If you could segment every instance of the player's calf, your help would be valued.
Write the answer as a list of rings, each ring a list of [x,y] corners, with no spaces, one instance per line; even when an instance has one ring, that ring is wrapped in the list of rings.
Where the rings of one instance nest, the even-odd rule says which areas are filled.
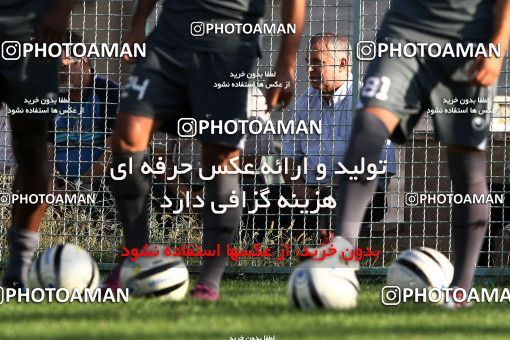
[[[240,191],[239,174],[224,174],[220,175],[216,174],[211,180],[205,181],[204,185],[205,191],[205,205],[203,215],[204,226],[203,229],[203,248],[207,250],[214,250],[218,245],[220,248],[220,256],[208,257],[203,259],[202,272],[197,284],[193,292],[193,296],[198,299],[215,300],[219,299],[219,289],[220,283],[226,264],[226,245],[232,243],[241,219],[242,211],[242,206],[230,207],[220,214],[212,210],[211,205],[217,207],[230,204],[232,195],[236,195],[239,201],[241,196]],[[232,148],[217,145],[203,144],[203,157],[204,171],[207,175],[211,173],[212,166],[226,166],[230,168],[228,160],[239,155],[239,150]]]
[[[452,208],[452,219],[453,225],[452,232],[455,257],[455,270],[452,285],[471,288],[476,265],[486,232],[490,209],[489,204],[455,204]],[[488,190],[486,182],[486,161],[485,153],[481,151],[471,151],[467,150],[460,152],[455,148],[448,147],[448,161],[454,193],[458,194],[483,197],[488,195]]]
[[[149,199],[148,195],[151,184],[151,179],[150,175],[141,173],[142,164],[146,161],[145,151],[142,151],[133,153],[117,151],[113,153],[112,172],[123,167],[130,167],[130,173],[126,172],[119,178],[109,177],[109,185],[112,190],[120,216],[124,233],[125,244],[129,249],[134,248],[141,248],[144,244],[149,243]]]
[[[357,239],[362,220],[370,200],[372,198],[377,186],[377,180],[367,180],[367,172],[355,178],[348,178],[345,174],[340,178],[337,197],[341,197],[336,209],[337,215],[335,225],[335,235],[343,236],[352,243]],[[349,170],[359,167],[362,158],[365,159],[366,164],[379,164],[380,156],[382,152],[384,144],[389,136],[389,132],[384,122],[376,116],[366,111],[360,111],[356,117],[353,124],[353,132],[345,158],[344,164]]]

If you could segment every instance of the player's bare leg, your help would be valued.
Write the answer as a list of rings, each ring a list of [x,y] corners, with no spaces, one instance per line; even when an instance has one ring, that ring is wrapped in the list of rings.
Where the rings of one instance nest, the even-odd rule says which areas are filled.
[[[112,171],[116,171],[120,164],[132,164],[131,173],[127,173],[122,180],[116,180],[112,177],[108,177],[111,189],[115,198],[116,204],[120,217],[124,234],[125,246],[129,248],[141,248],[144,244],[149,243],[149,222],[148,195],[151,184],[151,177],[141,173],[141,167],[146,158],[146,150],[153,132],[160,123],[151,118],[124,113],[119,113],[116,122],[111,142],[112,146]],[[119,266],[102,285],[102,288],[110,288],[115,289],[120,287],[119,273],[121,268]]]
[[[453,204],[452,209],[452,239],[455,257],[454,268],[454,277],[451,286],[460,287],[467,290],[471,288],[478,259],[485,235],[487,230],[490,208],[489,204]],[[454,194],[468,195],[472,196],[485,197],[489,194],[486,179],[486,156],[484,151],[457,146],[448,145],[448,163]]]
[[[361,163],[361,158],[364,157],[366,164],[371,163],[378,164],[382,150],[386,141],[397,126],[399,122],[399,118],[392,112],[378,107],[366,107],[356,115],[353,125],[353,132],[345,158],[344,164],[347,169],[352,169]],[[341,197],[336,207],[335,235],[342,237],[348,241],[353,245],[357,239],[363,218],[369,202],[375,192],[377,184],[377,180],[368,181],[365,173],[356,180],[349,180],[349,175],[345,175],[340,178],[337,197]]]
[[[226,252],[226,245],[232,243],[241,219],[242,210],[241,206],[227,208],[226,212],[222,214],[217,214],[212,211],[211,206],[212,201],[216,207],[223,204],[229,204],[233,191],[241,202],[240,186],[238,174],[223,174],[219,175],[215,175],[213,179],[205,181],[204,185],[205,189],[205,204],[203,212],[203,248],[209,250],[215,250],[218,244],[221,248],[219,256],[207,257],[203,258],[202,271],[196,286],[191,295],[198,299],[214,301],[219,300],[219,289],[220,283],[226,264],[227,259]],[[231,158],[240,157],[240,150],[236,148],[203,143],[202,149],[203,169],[206,176],[211,176],[211,171],[213,166],[226,166],[230,170],[234,170],[229,161]]]
[[[13,193],[24,194],[47,194],[50,177],[46,147],[48,122],[11,118],[13,150],[17,165],[13,188]],[[22,287],[26,285],[30,265],[35,251],[39,243],[39,229],[47,204],[22,204],[15,202],[12,207],[11,226],[7,233],[10,254],[3,280],[4,285],[10,287]]]

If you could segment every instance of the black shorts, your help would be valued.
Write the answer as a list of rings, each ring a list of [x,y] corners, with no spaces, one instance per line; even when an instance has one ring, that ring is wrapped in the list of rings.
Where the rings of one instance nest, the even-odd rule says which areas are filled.
[[[487,143],[495,86],[489,88],[476,86],[468,83],[468,70],[474,61],[473,59],[448,57],[444,58],[394,58],[384,55],[371,61],[366,73],[363,88],[360,93],[361,109],[368,106],[380,107],[396,114],[400,119],[400,123],[392,136],[392,140],[398,143],[404,143],[423,113],[428,113],[433,119],[437,139],[446,144],[457,145],[484,150]],[[406,44],[407,40],[391,37],[390,42]]]
[[[178,121],[183,118],[194,119],[196,124],[201,120],[213,121],[247,120],[247,99],[248,91],[247,87],[236,87],[218,88],[215,84],[237,82],[230,74],[248,74],[254,69],[256,57],[252,56],[222,53],[186,50],[176,48],[164,50],[148,43],[147,56],[136,64],[132,72],[128,83],[122,91],[119,112],[149,117],[164,122],[161,130],[175,135],[180,134],[178,130]],[[208,130],[199,135],[194,136],[203,142],[241,148],[244,142],[244,137],[240,132],[235,134],[220,134]],[[186,136],[193,137],[193,133],[188,134],[186,129]]]
[[[19,15],[0,16],[0,41],[2,41],[0,60],[0,102],[5,102],[9,109],[7,113],[15,118],[52,121],[56,114],[56,104],[58,100],[58,74],[60,66],[60,58],[36,58],[32,56],[22,57],[19,49],[22,43],[29,42],[34,33],[34,28],[37,24],[38,14],[46,8],[39,3],[34,3],[33,9],[23,8]],[[43,1],[47,7],[48,1]]]

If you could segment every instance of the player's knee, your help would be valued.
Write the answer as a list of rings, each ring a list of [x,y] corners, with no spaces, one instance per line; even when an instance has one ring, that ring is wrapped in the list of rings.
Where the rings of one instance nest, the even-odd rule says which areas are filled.
[[[113,134],[111,143],[113,151],[124,152],[137,152],[145,150],[149,142],[152,130],[154,124],[154,120],[150,118],[123,113],[119,113],[115,125],[115,130]]]
[[[398,124],[400,119],[396,114],[389,110],[377,107],[370,106],[364,108],[359,112],[358,116],[363,115],[369,115],[376,118],[382,122],[390,135],[394,131]]]
[[[385,134],[389,134],[386,126],[381,118],[375,115],[368,111],[359,111],[355,117],[353,123],[353,130],[357,132],[358,135],[367,135],[373,132],[378,134],[376,135]]]
[[[125,131],[127,132],[116,132],[112,135],[111,142],[111,147],[114,152],[137,152],[146,149],[147,145],[144,143],[140,143],[136,136],[133,132]]]

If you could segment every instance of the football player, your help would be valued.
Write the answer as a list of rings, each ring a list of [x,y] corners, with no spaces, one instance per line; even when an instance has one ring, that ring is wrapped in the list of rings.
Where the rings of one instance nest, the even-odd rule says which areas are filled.
[[[9,117],[12,130],[12,139],[13,151],[17,164],[13,187],[13,192],[20,194],[44,194],[48,193],[49,170],[46,147],[48,123],[54,119],[53,110],[49,110],[49,106],[41,103],[43,99],[58,100],[58,74],[60,67],[60,58],[36,58],[32,56],[22,57],[21,44],[30,42],[45,43],[57,43],[62,42],[69,25],[69,16],[74,4],[74,0],[5,0],[0,2],[0,40],[2,44],[2,53],[0,57],[0,102],[5,102],[11,110],[15,110],[16,114]],[[3,279],[3,285],[12,288],[25,288],[29,267],[39,243],[39,227],[46,208],[45,203],[33,204],[14,202],[11,212],[11,227],[7,232],[7,240],[10,253]]]
[[[510,0],[414,0],[394,0],[386,14],[377,37],[377,43],[396,44],[438,43],[442,47],[451,44],[455,48],[456,44],[475,44],[475,51],[479,44],[494,44],[501,47],[501,56],[480,56],[476,57],[448,55],[434,58],[432,53],[417,54],[413,57],[390,57],[387,53],[377,57],[369,64],[360,96],[360,108],[353,124],[353,132],[344,163],[349,170],[361,163],[362,156],[367,163],[377,163],[387,137],[398,143],[404,143],[423,112],[430,108],[442,112],[433,116],[436,138],[447,146],[448,162],[454,193],[465,195],[487,195],[485,152],[489,132],[491,103],[495,91],[495,87],[508,47],[510,36]],[[476,264],[488,223],[489,204],[457,204],[452,207],[452,230],[455,261],[455,270],[452,287],[471,288]],[[338,203],[334,243],[354,245],[358,236],[363,215],[377,184],[377,180],[368,181],[366,174],[353,181],[343,176],[340,181],[338,196],[344,198]],[[463,98],[469,100],[469,105],[453,104],[455,98],[462,103]],[[468,109],[468,113],[447,113],[456,109]],[[452,307],[463,307],[459,304]]]
[[[149,37],[145,39],[145,24],[157,1],[149,0],[139,2],[127,40],[131,44],[147,42],[147,54],[145,58],[138,60],[122,93],[119,111],[112,140],[113,168],[131,161],[133,172],[120,181],[111,180],[111,184],[124,231],[125,245],[129,248],[139,248],[149,242],[147,196],[151,183],[151,177],[140,172],[151,136],[157,129],[178,135],[178,121],[183,118],[220,121],[247,119],[247,87],[215,88],[215,84],[232,81],[231,74],[248,74],[252,72],[260,52],[259,34],[238,32],[227,34],[220,29],[205,33],[206,25],[255,25],[261,23],[265,8],[265,0],[174,0],[165,2],[156,27]],[[226,245],[232,242],[241,217],[242,207],[230,207],[222,214],[215,214],[211,208],[212,201],[216,206],[228,203],[233,192],[240,199],[240,188],[238,174],[216,174],[211,180],[205,181],[205,206],[203,212],[203,249],[213,250],[220,246],[220,255],[204,258],[200,277],[192,293],[193,298],[214,301],[219,299],[220,281],[226,265]],[[268,111],[277,106],[286,106],[292,97],[296,62],[296,56],[303,27],[305,8],[305,0],[283,0],[282,5],[282,24],[296,24],[296,33],[282,36],[280,53],[275,68],[277,82],[292,84],[287,88],[272,88],[267,94]],[[232,171],[229,159],[240,156],[244,141],[243,134],[220,134],[210,131],[196,136],[202,143],[202,163],[205,176],[209,176],[213,166],[226,166]],[[106,288],[119,288],[119,268],[102,285]]]

